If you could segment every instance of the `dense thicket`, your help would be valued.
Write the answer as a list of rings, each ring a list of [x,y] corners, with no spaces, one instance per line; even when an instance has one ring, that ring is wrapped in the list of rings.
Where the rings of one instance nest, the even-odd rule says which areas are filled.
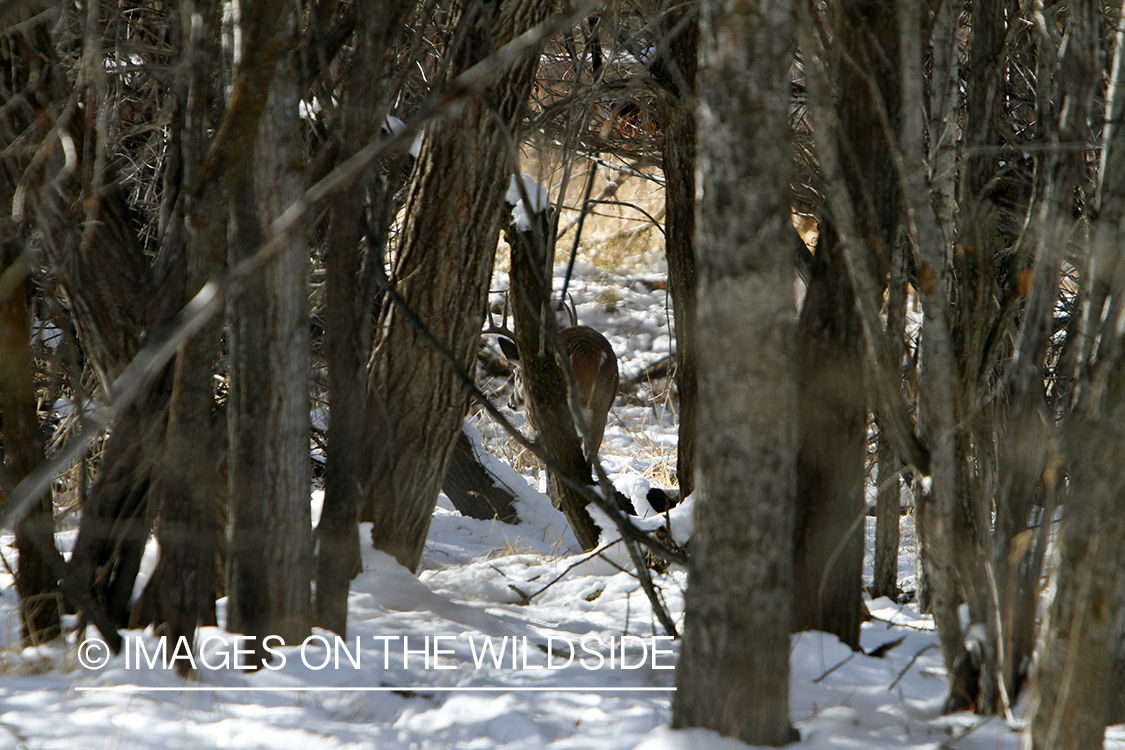
[[[468,403],[510,178],[532,157],[550,177],[556,208],[530,236],[508,238],[525,287],[523,327],[535,326],[550,291],[541,275],[565,208],[574,233],[593,206],[613,203],[618,173],[662,184],[669,295],[675,317],[680,489],[700,491],[676,724],[703,724],[762,743],[786,741],[784,666],[789,629],[822,628],[858,649],[865,499],[877,500],[874,594],[917,599],[934,616],[949,677],[948,709],[1010,715],[1026,691],[1032,747],[1096,746],[1105,723],[1125,717],[1125,567],[1122,497],[1123,210],[1121,6],[1092,0],[1055,5],[1007,0],[788,0],[751,4],[722,0],[447,0],[68,3],[19,0],[0,4],[0,489],[20,560],[16,577],[25,643],[57,637],[65,609],[98,626],[114,644],[118,628],[155,622],[186,638],[215,619],[215,598],[229,592],[231,628],[298,639],[314,624],[345,632],[348,583],[359,565],[359,519],[372,521],[372,542],[415,570]],[[584,504],[600,500],[572,435],[534,444],[565,489],[565,509],[585,547],[598,539]],[[898,515],[907,504],[921,538],[919,590],[898,590]],[[53,545],[55,516],[78,513],[79,535],[69,561]],[[550,328],[519,334],[562,383]],[[141,598],[132,595],[146,540],[159,540],[161,559]],[[324,514],[309,538],[309,474],[324,478]],[[708,706],[732,701],[761,711],[714,712]]]

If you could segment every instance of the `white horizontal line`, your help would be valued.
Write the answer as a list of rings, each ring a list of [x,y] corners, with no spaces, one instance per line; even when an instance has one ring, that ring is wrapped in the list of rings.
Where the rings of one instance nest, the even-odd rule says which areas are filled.
[[[398,687],[385,686],[365,687],[297,687],[224,686],[189,686],[171,687],[120,685],[116,686],[75,686],[78,692],[115,692],[132,693],[155,692],[415,692],[419,693],[434,692],[631,692],[676,692],[676,687],[490,687],[471,687],[406,686]]]

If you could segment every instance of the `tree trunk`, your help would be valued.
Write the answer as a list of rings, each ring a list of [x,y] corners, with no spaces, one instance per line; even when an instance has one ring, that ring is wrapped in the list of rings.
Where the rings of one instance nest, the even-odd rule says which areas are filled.
[[[11,271],[19,276],[6,295],[0,292],[0,410],[4,451],[0,458],[15,482],[19,482],[44,459],[44,440],[39,424],[32,355],[30,349],[30,315],[27,303],[27,270],[12,267],[21,262],[18,244],[14,242],[10,220],[0,218],[0,277]],[[51,573],[46,559],[47,545],[54,546],[53,506],[50,493],[45,493],[15,527],[15,544],[19,558],[14,578],[19,599],[21,638],[24,646],[34,646],[57,638],[61,632],[60,604],[56,578]],[[0,500],[6,500],[4,491],[0,489]],[[0,198],[7,191],[0,187]]]
[[[42,230],[42,249],[61,286],[84,355],[103,393],[109,393],[113,382],[139,349],[148,319],[145,302],[150,292],[145,255],[128,198],[128,190],[102,152],[104,114],[115,102],[89,95],[90,117],[60,121],[72,143],[84,144],[76,174],[85,179],[28,179],[37,168],[56,175],[65,171],[57,148],[54,157],[32,168],[31,148],[3,148],[20,156],[5,161],[20,173],[3,176],[5,197],[0,203],[9,206],[16,179],[39,185],[24,197],[27,213]],[[144,440],[141,428],[162,427],[162,399],[151,405],[142,399],[122,415],[106,442],[100,470],[83,504],[80,531],[70,566],[71,586],[89,587],[112,621],[124,626],[134,579],[149,529],[145,509],[155,440]],[[29,132],[33,118],[43,121],[54,119],[65,102],[78,96],[53,51],[55,47],[47,22],[40,21],[8,36],[2,64],[4,81],[14,89],[0,93],[0,99],[25,102],[36,109],[8,108],[3,133]]]
[[[162,558],[146,591],[158,621],[167,624],[170,637],[192,639],[197,625],[215,621],[215,565],[218,540],[215,531],[216,503],[222,493],[214,484],[219,476],[220,457],[210,433],[214,406],[213,365],[218,360],[221,319],[211,320],[190,340],[181,345],[177,356],[166,440],[156,479],[160,521],[157,534]],[[208,129],[205,109],[208,61],[218,56],[214,6],[195,4],[204,24],[184,20],[183,28],[192,30],[187,42],[194,65],[185,67],[188,107],[183,150],[186,161],[183,176],[185,208],[186,288],[192,296],[224,266],[230,201],[245,199],[236,191],[250,165],[278,54],[277,43],[270,40],[285,18],[280,7],[248,6],[243,13],[243,48],[227,109],[205,159],[200,159]],[[307,464],[307,443],[301,461]]]
[[[851,648],[858,650],[862,608],[861,583],[863,554],[864,474],[866,427],[866,398],[860,351],[862,337],[842,252],[830,223],[823,223],[811,264],[809,282],[801,312],[798,363],[799,450],[797,460],[797,497],[794,545],[793,631],[816,629],[835,634]]]
[[[835,72],[838,131],[820,134],[818,142],[836,150],[840,171],[839,193],[831,195],[821,221],[818,249],[811,263],[809,283],[801,314],[800,378],[801,450],[798,459],[798,501],[795,556],[794,629],[819,629],[834,633],[854,648],[859,648],[859,627],[863,612],[860,587],[863,549],[864,483],[867,401],[863,363],[863,330],[849,274],[862,274],[871,280],[870,292],[880,301],[900,218],[900,190],[889,145],[898,125],[897,27],[889,1],[840,2],[833,12],[832,44],[825,44]],[[885,358],[874,357],[877,378],[885,378],[888,393],[879,406],[889,435],[894,415],[883,405],[894,399],[900,403],[901,358],[881,325],[869,346],[885,348]],[[854,235],[851,261],[837,239],[846,232]],[[828,90],[814,85],[809,90],[811,98]],[[824,99],[813,104],[825,110],[832,105]],[[836,228],[836,222],[849,222],[850,227]]]
[[[877,476],[876,527],[874,551],[872,596],[896,598],[898,594],[898,549],[900,541],[901,495],[901,463],[886,436],[880,432],[877,444]]]
[[[678,396],[679,418],[676,476],[682,496],[686,497],[693,491],[696,421],[697,383],[695,231],[695,169],[696,129],[694,103],[699,27],[694,5],[677,4],[662,15],[662,31],[667,37],[667,50],[652,68],[652,74],[660,81],[666,92],[663,103],[663,167],[665,178],[665,250],[669,273],[668,284],[672,301],[676,340],[676,359],[675,382]]]
[[[300,643],[310,632],[312,555],[311,545],[309,436],[310,428],[307,289],[308,253],[304,238],[298,235],[264,271],[246,282],[245,292],[232,303],[230,426],[230,495],[229,630],[257,637],[256,657],[263,657],[262,638],[277,634],[288,644]],[[232,203],[231,264],[254,251],[263,239],[261,231],[304,193],[302,142],[298,117],[298,75],[294,40],[286,42],[270,86],[268,102],[260,122],[254,152],[252,178]],[[293,19],[286,11],[279,32]]]
[[[997,410],[997,489],[993,562],[1000,609],[997,678],[1000,687],[1014,701],[1031,665],[1045,536],[1032,530],[1048,499],[1053,493],[1043,481],[1056,442],[1055,421],[1044,388],[1043,374],[1056,323],[1061,268],[1068,259],[1067,240],[1082,230],[1083,219],[1073,213],[1074,196],[1088,189],[1088,167],[1085,155],[1062,145],[1087,140],[1102,82],[1100,46],[1102,16],[1100,4],[1075,3],[1067,19],[1066,44],[1055,53],[1054,44],[1042,39],[1034,55],[1041,72],[1059,66],[1056,74],[1037,75],[1037,100],[1047,116],[1036,119],[1037,142],[1050,146],[1036,151],[1036,177],[1027,222],[1016,257],[1008,269],[999,324],[1016,317],[1020,324],[1011,364],[1001,359],[1001,366],[1007,366],[1008,394],[996,402],[1009,408]],[[1047,105],[1065,96],[1066,106],[1053,113]]]
[[[794,309],[790,235],[788,119],[793,10],[788,2],[743,3],[714,1],[702,3],[699,92],[697,157],[702,186],[697,240],[699,281],[699,422],[708,426],[697,441],[698,491],[686,607],[685,636],[673,706],[673,727],[703,726],[752,744],[781,745],[796,738],[789,720],[788,668],[796,443],[796,386],[793,359]]]
[[[513,140],[524,115],[538,55],[533,50],[499,75],[483,96],[465,99],[459,114],[430,129],[419,158],[418,175],[411,188],[401,246],[391,275],[402,296],[462,368],[470,372],[479,343],[498,232],[506,209],[502,200],[510,176],[517,171]],[[411,570],[417,570],[433,510],[466,407],[466,398],[447,362],[429,347],[398,307],[389,307],[383,315],[382,336],[371,358],[365,453],[373,463],[362,503],[365,517],[373,521],[372,542]],[[554,4],[545,0],[510,0],[499,4],[472,2],[464,9],[451,59],[451,75],[459,73],[546,18]]]
[[[548,214],[538,213],[527,232],[509,226],[505,236],[511,248],[510,279],[514,325],[528,407],[528,418],[536,433],[536,439],[570,477],[590,485],[591,467],[583,450],[583,440],[576,427],[571,401],[566,354],[559,337],[556,318],[551,308],[550,285],[553,251]],[[577,540],[585,551],[597,546],[600,532],[586,509],[587,500],[552,469],[548,469],[548,493],[555,507],[564,513]]]
[[[956,379],[948,309],[950,283],[947,279],[948,225],[943,223],[945,204],[929,200],[936,193],[941,196],[944,177],[926,166],[922,144],[923,60],[921,7],[908,0],[896,4],[902,65],[902,118],[903,190],[908,236],[916,254],[918,286],[924,314],[919,387],[919,431],[927,436],[931,457],[931,486],[917,495],[915,508],[924,586],[919,598],[933,614],[948,675],[951,701],[965,701],[965,678],[957,666],[966,664],[966,651],[958,614],[961,597],[953,546],[953,518],[958,495],[954,430]],[[948,139],[957,87],[934,86],[931,131]],[[956,24],[947,23],[955,10],[949,2],[939,12],[935,32],[935,60],[948,60],[946,45],[937,38],[939,32],[952,34]],[[930,144],[931,154],[945,154],[943,142]]]
[[[898,552],[900,540],[902,461],[895,451],[892,440],[876,412],[877,440],[877,476],[876,521],[872,595],[895,598],[898,594]],[[892,251],[888,283],[887,306],[887,333],[898,361],[902,361],[906,352],[904,335],[907,291],[906,268],[904,247],[896,243]]]
[[[515,497],[508,489],[498,484],[477,456],[473,442],[463,429],[457,440],[443,484],[442,489],[456,509],[464,516],[481,520],[498,520],[502,522],[515,524],[520,521],[514,505]]]
[[[1118,31],[1113,73],[1106,101],[1105,151],[1102,156],[1097,219],[1093,224],[1086,283],[1089,290],[1085,302],[1083,334],[1100,342],[1083,356],[1075,389],[1075,407],[1063,423],[1061,455],[1068,457],[1064,520],[1060,531],[1049,585],[1050,599],[1040,641],[1028,714],[1031,718],[1031,749],[1102,747],[1105,723],[1120,717],[1120,650],[1125,627],[1122,614],[1125,609],[1125,566],[1120,552],[1125,543],[1125,484],[1119,467],[1125,462],[1125,386],[1120,375],[1125,363],[1125,342],[1115,310],[1125,294],[1121,273],[1120,225],[1125,215],[1125,141],[1119,125],[1125,104],[1120,87],[1125,73],[1125,30]],[[1095,51],[1100,7],[1086,1],[1074,5],[1074,21],[1085,20],[1085,29],[1075,29],[1077,40]],[[1054,475],[1053,465],[1043,475]]]
[[[1125,393],[1118,382],[1109,394],[1104,414],[1092,419],[1076,419],[1070,427],[1070,444],[1076,447],[1066,518],[1061,532],[1049,589],[1052,593],[1039,655],[1030,707],[1032,750],[1081,750],[1101,747],[1117,675],[1113,674],[1114,658],[1123,630],[1120,616],[1125,600],[1125,569],[1119,553],[1125,544],[1125,485],[1119,468],[1125,461],[1125,436],[1120,426],[1125,423]]]
[[[370,348],[368,320],[373,312],[361,278],[362,266],[361,238],[365,221],[363,191],[356,189],[338,196],[332,210],[325,264],[327,293],[325,320],[330,407],[324,504],[317,530],[318,547],[316,601],[316,624],[346,636],[348,588],[361,566],[358,516],[364,460],[363,449],[364,413],[362,407],[365,389],[364,363]],[[394,2],[366,3],[356,5],[356,49],[341,108],[339,164],[369,142],[380,130],[391,92],[385,90],[384,72],[389,65],[392,47],[411,3],[405,0]],[[391,202],[398,186],[378,176],[369,181],[372,208],[370,245],[379,247],[378,263],[382,266],[382,247],[391,217],[381,207]]]

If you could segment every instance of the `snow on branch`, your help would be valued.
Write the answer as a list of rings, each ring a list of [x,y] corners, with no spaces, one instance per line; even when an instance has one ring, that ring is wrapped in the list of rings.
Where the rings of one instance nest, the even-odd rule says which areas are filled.
[[[531,206],[530,215],[545,212],[549,204],[547,190],[528,174],[522,173],[522,191],[520,183],[515,175],[511,176],[509,187],[505,196],[506,203],[513,206],[512,211],[512,222],[519,231],[526,232],[531,230],[531,220],[523,199],[525,195]]]

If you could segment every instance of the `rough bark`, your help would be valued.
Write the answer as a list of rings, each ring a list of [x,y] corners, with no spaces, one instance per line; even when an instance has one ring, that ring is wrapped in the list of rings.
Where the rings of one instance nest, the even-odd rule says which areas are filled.
[[[810,265],[808,289],[801,313],[800,381],[801,449],[798,460],[798,502],[795,557],[794,630],[814,628],[832,632],[854,648],[859,647],[859,627],[863,612],[860,585],[863,549],[861,525],[865,509],[863,497],[867,402],[863,361],[864,325],[869,326],[867,346],[874,351],[874,381],[885,393],[877,402],[887,437],[901,414],[901,357],[895,340],[870,316],[882,299],[890,256],[900,218],[900,195],[891,149],[898,127],[897,27],[891,3],[862,1],[837,3],[830,14],[832,42],[819,41],[836,80],[831,89],[816,80],[808,89],[812,105],[823,113],[834,106],[837,126],[817,135],[818,148],[832,149],[827,162],[837,165],[827,179],[834,182],[821,223],[818,249]],[[863,284],[869,320],[861,319],[852,284]],[[839,90],[829,103],[829,90]]]
[[[391,202],[398,185],[378,175],[368,182],[373,216],[365,221],[363,190],[345,191],[333,205],[325,266],[328,297],[325,303],[325,354],[328,364],[328,393],[332,410],[328,426],[327,466],[324,477],[324,507],[317,525],[316,623],[343,636],[347,630],[348,583],[360,569],[359,511],[360,487],[363,482],[363,402],[366,378],[363,367],[371,346],[369,326],[364,323],[371,315],[371,301],[362,280],[363,256],[360,243],[365,222],[372,228],[371,246],[378,246],[377,262],[382,266],[382,247],[391,218],[382,207]],[[341,108],[338,164],[363,147],[378,133],[388,107],[390,92],[385,90],[384,75],[390,64],[392,46],[411,2],[363,3],[355,7],[356,47]]]
[[[304,238],[299,233],[269,266],[246,282],[246,289],[231,305],[231,383],[228,416],[230,441],[229,588],[228,629],[256,637],[257,657],[265,656],[260,644],[265,636],[278,635],[288,644],[300,643],[310,632],[312,556],[310,531],[309,376],[307,289],[308,251]],[[254,251],[263,239],[263,230],[304,192],[302,141],[298,117],[299,94],[294,41],[285,34],[285,52],[280,54],[258,130],[251,174],[232,203],[231,263]],[[292,13],[283,11],[281,29],[294,27]]]
[[[157,535],[162,556],[145,595],[152,593],[156,619],[168,626],[170,637],[192,639],[196,626],[214,621],[217,537],[215,531],[216,503],[222,492],[214,485],[221,459],[211,438],[212,412],[214,408],[213,367],[218,358],[221,320],[213,320],[180,347],[176,361],[168,427],[156,480],[160,519]],[[249,169],[278,54],[278,43],[272,40],[283,23],[282,2],[244,7],[243,54],[235,75],[230,102],[205,158],[199,157],[206,146],[207,122],[204,109],[207,62],[218,57],[215,6],[194,6],[205,22],[193,25],[189,16],[182,25],[192,31],[187,43],[196,65],[184,69],[188,80],[188,108],[182,153],[191,158],[183,172],[187,293],[193,295],[225,265],[229,205],[242,197],[236,190]],[[301,462],[307,465],[307,446]]]
[[[514,139],[524,114],[538,56],[532,51],[502,73],[482,95],[465,99],[459,114],[429,129],[409,197],[401,247],[392,269],[392,281],[441,343],[467,371],[471,368],[479,339],[501,217],[506,210],[502,198],[516,166]],[[384,312],[379,341],[369,363],[366,454],[373,463],[361,506],[373,524],[372,537],[375,546],[394,555],[404,566],[416,571],[437,496],[466,406],[466,397],[446,362],[427,345],[398,308],[391,307]],[[457,74],[544,19],[554,5],[546,0],[510,0],[499,5],[475,2],[465,8],[451,56],[451,74]]]
[[[788,666],[796,441],[796,388],[793,355],[794,315],[788,197],[788,101],[793,9],[788,2],[745,3],[716,1],[702,3],[698,122],[697,161],[702,190],[696,241],[699,278],[699,422],[708,426],[697,441],[698,492],[686,606],[685,636],[673,706],[673,727],[704,726],[753,744],[781,745],[795,738],[788,714]]]
[[[550,245],[549,218],[545,212],[538,215],[527,232],[508,227],[506,238],[511,248],[510,280],[516,340],[527,400],[529,422],[534,427],[538,442],[572,479],[590,484],[591,466],[586,458],[569,397],[569,361],[559,337],[557,321],[551,308],[550,285],[553,251]],[[556,508],[562,511],[582,548],[589,551],[597,545],[600,532],[586,509],[587,502],[575,488],[565,482],[553,471],[548,470],[548,494]]]
[[[477,457],[471,439],[462,431],[453,450],[448,470],[442,484],[442,490],[457,510],[464,516],[484,520],[497,520],[507,523],[519,523],[518,515],[513,504],[515,499],[511,492],[498,484]]]

